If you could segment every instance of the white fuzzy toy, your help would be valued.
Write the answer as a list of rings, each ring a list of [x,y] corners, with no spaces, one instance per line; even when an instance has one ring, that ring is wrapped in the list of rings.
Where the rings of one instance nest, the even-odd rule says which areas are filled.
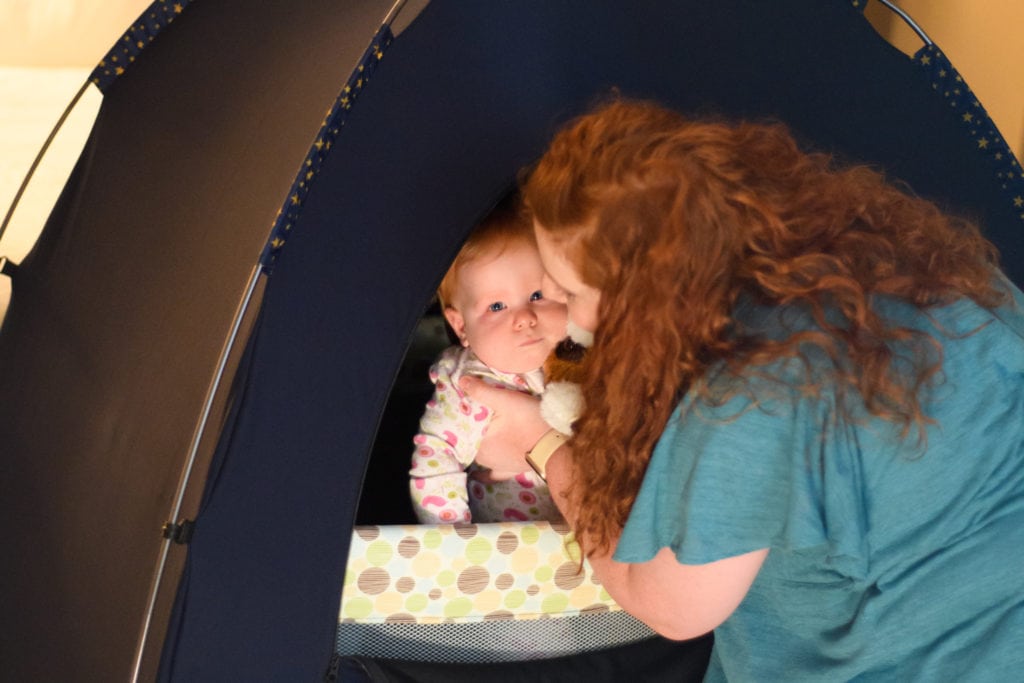
[[[549,426],[567,435],[573,435],[572,424],[580,417],[584,408],[584,401],[579,380],[581,380],[581,360],[586,348],[592,344],[592,335],[569,321],[568,328],[569,336],[558,345],[545,364],[544,368],[546,383],[540,406],[541,416]]]
[[[549,426],[567,435],[573,435],[572,425],[581,415],[584,405],[582,393],[580,385],[574,382],[558,381],[547,384],[541,398],[540,411],[542,417]]]

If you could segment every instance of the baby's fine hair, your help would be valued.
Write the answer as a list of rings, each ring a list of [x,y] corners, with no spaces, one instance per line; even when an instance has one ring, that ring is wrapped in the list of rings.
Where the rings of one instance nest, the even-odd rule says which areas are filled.
[[[442,309],[450,306],[459,285],[459,275],[463,267],[482,256],[497,257],[512,244],[536,244],[529,215],[524,209],[519,192],[512,192],[499,202],[494,208],[473,230],[464,243],[442,280],[437,290],[437,295]]]

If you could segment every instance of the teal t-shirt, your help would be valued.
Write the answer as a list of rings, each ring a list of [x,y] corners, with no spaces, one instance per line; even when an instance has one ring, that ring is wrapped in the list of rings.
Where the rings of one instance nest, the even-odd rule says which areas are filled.
[[[747,378],[751,391],[716,407],[685,397],[674,413],[652,456],[646,476],[614,556],[622,562],[647,562],[662,547],[672,548],[681,563],[700,564],[767,547],[771,551],[742,605],[718,628],[707,680],[766,681],[1017,681],[1024,673],[1024,299],[1010,284],[1016,302],[993,312],[965,300],[922,314],[910,306],[886,301],[876,309],[905,326],[928,330],[942,343],[942,379],[928,396],[924,411],[936,422],[927,428],[927,443],[919,448],[914,434],[902,442],[892,424],[878,419],[838,420],[834,395],[807,396],[763,377]],[[795,324],[779,311],[750,309],[747,322],[777,335]],[[780,362],[763,373],[784,378],[799,369]]]

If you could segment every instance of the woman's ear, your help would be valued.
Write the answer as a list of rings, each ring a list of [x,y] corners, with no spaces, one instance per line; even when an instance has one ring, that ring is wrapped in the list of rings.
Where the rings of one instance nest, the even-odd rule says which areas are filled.
[[[468,342],[465,333],[465,323],[461,314],[453,306],[445,306],[443,310],[443,314],[462,346],[468,346]]]

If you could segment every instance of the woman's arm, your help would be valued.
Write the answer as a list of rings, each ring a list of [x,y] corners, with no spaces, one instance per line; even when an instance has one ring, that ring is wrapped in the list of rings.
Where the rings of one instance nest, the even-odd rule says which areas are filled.
[[[665,547],[649,562],[630,564],[612,560],[612,550],[598,551],[587,556],[595,573],[612,598],[625,610],[667,638],[681,640],[697,637],[716,628],[734,611],[748,591],[769,551],[763,549],[701,565],[679,564],[672,549]],[[547,481],[554,500],[571,526],[575,526],[575,510],[568,505],[571,480],[571,452],[568,446],[563,446],[549,459],[547,467]],[[593,544],[584,542],[586,547],[593,548]]]
[[[611,558],[613,550],[593,553],[587,557],[598,579],[621,607],[665,637],[682,640],[699,636],[716,628],[734,611],[748,591],[769,551],[763,549],[701,565],[680,564],[671,549],[663,548],[648,562],[634,564],[617,562]],[[494,415],[482,448],[491,445],[485,465],[497,469],[526,469],[525,455],[549,428],[539,416],[539,400],[519,392],[505,390],[463,377],[461,387],[476,400],[493,409]],[[575,527],[576,511],[570,505],[572,451],[568,446],[562,446],[553,454],[546,467],[547,481],[554,500],[570,525]],[[586,548],[594,548],[593,543],[585,543]]]

